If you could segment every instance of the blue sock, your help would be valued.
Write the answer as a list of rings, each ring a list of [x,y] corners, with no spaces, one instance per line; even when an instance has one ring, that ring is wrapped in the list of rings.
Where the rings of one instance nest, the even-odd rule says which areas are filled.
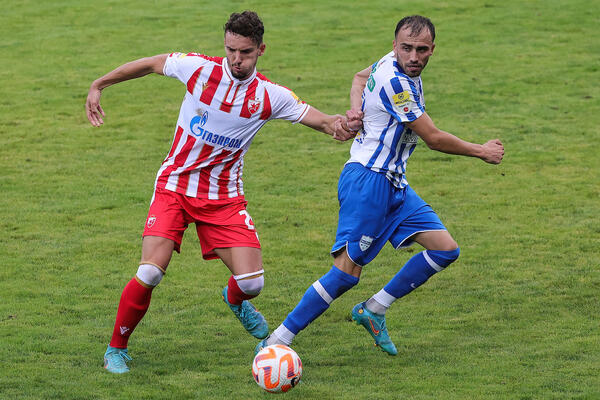
[[[388,283],[383,289],[390,295],[397,299],[404,296],[424,283],[434,274],[441,271],[457,259],[461,250],[457,248],[451,251],[427,250],[413,256],[393,278]]]
[[[359,278],[350,275],[333,266],[327,273],[309,287],[296,307],[288,315],[284,321],[283,324],[288,330],[295,334],[306,327],[315,319],[328,309],[331,302],[358,283]]]

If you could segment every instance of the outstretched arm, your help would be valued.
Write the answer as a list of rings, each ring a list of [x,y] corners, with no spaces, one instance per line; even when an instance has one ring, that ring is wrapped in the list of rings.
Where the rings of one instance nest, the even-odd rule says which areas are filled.
[[[86,108],[87,118],[93,126],[99,126],[104,123],[102,117],[106,115],[100,104],[101,91],[105,88],[111,85],[128,80],[141,77],[151,73],[163,74],[163,69],[168,54],[159,55],[140,59],[124,64],[103,76],[97,79],[91,84],[86,101]]]
[[[488,163],[495,164],[499,164],[502,160],[504,153],[504,147],[499,139],[490,140],[484,144],[477,144],[465,141],[447,132],[441,130],[437,128],[427,113],[423,113],[419,118],[409,123],[405,123],[405,125],[420,136],[425,142],[429,148],[435,150],[446,153],[475,157],[479,158]]]
[[[345,141],[354,137],[362,125],[362,121],[353,121],[349,122],[346,117],[339,115],[329,115],[325,114],[313,107],[311,107],[305,116],[300,122],[304,125],[332,136],[335,139],[341,141]]]

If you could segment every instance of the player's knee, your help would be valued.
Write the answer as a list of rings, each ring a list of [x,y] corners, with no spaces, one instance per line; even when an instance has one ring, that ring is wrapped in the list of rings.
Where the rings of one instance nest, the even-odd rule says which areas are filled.
[[[139,280],[146,284],[146,285],[154,287],[158,285],[162,279],[164,275],[164,271],[155,265],[151,264],[142,263],[139,267],[136,276]]]
[[[234,276],[237,284],[241,291],[250,296],[257,296],[262,290],[264,286],[264,270],[258,271],[246,274]]]
[[[449,250],[426,250],[426,254],[433,263],[439,267],[444,268],[448,266],[458,259],[460,252],[460,248],[456,247],[455,249]]]

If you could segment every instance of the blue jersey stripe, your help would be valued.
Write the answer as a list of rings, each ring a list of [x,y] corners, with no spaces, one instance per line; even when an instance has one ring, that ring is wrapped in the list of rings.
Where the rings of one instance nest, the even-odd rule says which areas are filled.
[[[394,118],[390,116],[388,123],[386,127],[382,132],[379,138],[379,143],[377,148],[370,159],[366,167],[369,168],[373,167],[377,159],[377,158],[383,149],[384,145],[384,139],[387,132],[389,128],[392,124],[394,122]]]
[[[384,87],[382,87],[379,94],[381,100],[387,112],[394,118],[401,123],[402,123],[402,119],[400,117],[396,112],[393,107],[389,99]]]
[[[389,53],[377,62],[371,64],[370,86],[372,90],[365,89],[362,94],[361,107],[365,115],[365,124],[359,136],[352,144],[350,162],[359,162],[366,167],[374,171],[383,173],[392,184],[399,188],[405,187],[408,183],[405,175],[409,158],[415,149],[418,139],[408,127],[410,121],[414,121],[425,109],[423,90],[420,77],[408,77],[400,66],[393,52]],[[411,101],[405,101],[409,96]]]
[[[395,157],[401,157],[401,153],[394,152],[397,151],[398,144],[402,136],[404,129],[404,125],[401,123],[397,123],[393,139],[388,156],[382,166],[382,170],[388,170],[390,161]]]
[[[395,94],[397,94],[403,92],[404,90],[400,81],[398,78],[399,77],[395,77],[390,81]]]

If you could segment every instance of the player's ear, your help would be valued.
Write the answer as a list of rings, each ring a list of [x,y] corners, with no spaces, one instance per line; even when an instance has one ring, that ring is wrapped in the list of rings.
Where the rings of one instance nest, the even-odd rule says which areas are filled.
[[[262,56],[264,54],[266,46],[264,43],[261,43],[260,47],[259,45],[259,51],[258,56]]]

